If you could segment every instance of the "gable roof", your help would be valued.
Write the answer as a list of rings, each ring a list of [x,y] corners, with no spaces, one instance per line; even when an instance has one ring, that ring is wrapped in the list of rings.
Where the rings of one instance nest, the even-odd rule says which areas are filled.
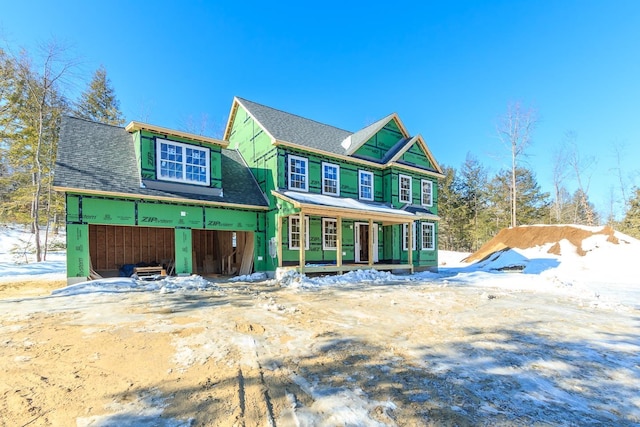
[[[337,154],[345,155],[345,150],[341,147],[342,142],[351,132],[266,106],[237,97],[233,100],[243,107],[251,117],[259,123],[272,138],[278,141],[291,143]],[[230,124],[225,133],[225,139],[228,138]]]
[[[373,123],[354,133],[293,114],[235,96],[223,139],[229,139],[238,106],[242,107],[264,130],[271,138],[273,143],[282,142],[342,156],[351,156],[372,137],[387,125],[390,121],[395,120],[401,132],[406,137],[399,141],[382,160],[368,159],[382,165],[388,164],[398,153],[406,151],[418,138],[422,141],[425,151],[435,167],[435,172],[440,175],[442,172],[421,137],[411,137],[397,114],[393,113]],[[401,162],[395,164],[401,166]]]
[[[142,188],[135,152],[133,136],[124,128],[72,117],[64,117],[62,121],[54,179],[54,187],[63,191],[73,191],[112,195],[162,198],[166,200],[187,201],[245,205],[249,207],[263,207],[268,205],[265,197],[238,153],[234,150],[222,149],[221,161],[223,192],[223,196],[215,196],[160,189]]]

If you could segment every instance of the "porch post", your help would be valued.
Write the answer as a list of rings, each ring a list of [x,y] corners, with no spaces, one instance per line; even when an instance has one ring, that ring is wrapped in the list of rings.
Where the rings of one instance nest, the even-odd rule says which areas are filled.
[[[276,215],[277,224],[276,249],[276,253],[278,260],[278,268],[282,267],[282,243],[283,239],[282,232],[283,227],[282,224],[282,216],[279,214]]]
[[[342,273],[341,269],[342,265],[342,218],[338,215],[336,226],[337,226],[336,249],[336,265],[338,268],[338,273],[340,274]]]
[[[373,266],[374,255],[373,250],[374,250],[373,245],[373,239],[374,235],[373,230],[373,221],[370,217],[369,220],[369,227],[368,231],[369,236],[368,243],[368,263],[369,267]]]
[[[413,275],[414,270],[413,265],[413,248],[412,250],[413,242],[413,221],[410,221],[407,226],[408,238],[408,262],[410,266],[410,271]]]
[[[301,210],[299,214],[300,220],[299,225],[300,223],[300,234],[299,257],[299,262],[300,274],[304,274],[305,258],[306,236],[306,231],[305,216],[303,211]]]

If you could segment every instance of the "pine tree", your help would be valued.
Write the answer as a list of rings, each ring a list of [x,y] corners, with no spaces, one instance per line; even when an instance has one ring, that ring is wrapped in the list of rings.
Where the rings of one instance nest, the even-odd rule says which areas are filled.
[[[519,223],[525,225],[529,224],[550,223],[550,203],[549,194],[542,192],[533,172],[526,168],[517,168],[516,173],[516,182],[518,198],[516,202],[516,208],[518,213]],[[511,198],[514,193],[511,188],[512,171],[508,170],[503,170],[496,175],[489,185],[490,191],[491,208],[497,230],[510,226],[512,201]]]
[[[628,208],[623,219],[620,224],[620,231],[621,231],[633,237],[640,239],[640,188],[635,188],[633,196],[628,203]]]
[[[493,236],[488,233],[487,220],[488,217],[487,212],[488,199],[487,194],[488,174],[486,168],[480,163],[476,157],[468,153],[464,164],[461,169],[460,189],[462,198],[467,207],[469,227],[469,235],[467,239],[470,243],[470,250],[475,251],[485,242]]]
[[[79,117],[108,124],[120,126],[124,124],[124,119],[119,108],[119,102],[108,78],[104,66],[100,66],[96,71],[86,91],[81,94],[81,98],[76,108],[75,112]]]
[[[446,177],[439,182],[438,191],[438,211],[441,218],[439,225],[439,239],[440,247],[446,250],[469,251],[471,246],[469,236],[469,217],[467,206],[461,196],[460,181],[454,168],[444,166],[443,171]]]

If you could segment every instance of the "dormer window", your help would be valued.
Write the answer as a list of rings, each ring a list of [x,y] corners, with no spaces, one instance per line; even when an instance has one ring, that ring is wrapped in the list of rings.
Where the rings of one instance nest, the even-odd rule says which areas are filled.
[[[166,140],[157,138],[156,143],[157,175],[158,180],[172,181],[207,186],[210,184],[210,149],[206,147],[194,146],[173,141]]]

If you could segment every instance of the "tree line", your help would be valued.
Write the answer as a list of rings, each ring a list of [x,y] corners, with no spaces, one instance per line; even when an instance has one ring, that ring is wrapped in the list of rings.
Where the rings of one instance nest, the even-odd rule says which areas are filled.
[[[86,88],[77,99],[69,99],[69,88],[82,78],[77,77],[78,62],[68,58],[66,49],[54,43],[50,43],[39,50],[35,58],[24,50],[14,54],[9,48],[0,49],[0,222],[30,225],[34,238],[34,246],[37,262],[46,259],[48,237],[63,220],[65,210],[63,196],[53,190],[53,176],[61,119],[65,114],[119,126],[124,123],[117,98],[103,67],[98,68]]]
[[[620,190],[625,211],[622,220],[616,220],[612,213],[603,219],[589,199],[589,186],[588,171],[592,164],[590,159],[581,158],[577,146],[575,133],[568,132],[561,147],[555,154],[552,166],[553,182],[553,193],[542,191],[537,181],[535,172],[527,166],[524,157],[537,123],[536,112],[517,103],[509,106],[497,127],[497,133],[511,157],[511,167],[491,175],[488,169],[470,152],[459,168],[443,166],[444,178],[439,183],[438,212],[441,219],[439,225],[439,248],[445,250],[474,252],[504,228],[521,225],[544,224],[575,224],[592,226],[606,224],[633,237],[640,238],[640,189],[634,188],[629,196],[620,174]],[[572,193],[567,190],[566,182],[570,179],[577,184],[577,189]]]

